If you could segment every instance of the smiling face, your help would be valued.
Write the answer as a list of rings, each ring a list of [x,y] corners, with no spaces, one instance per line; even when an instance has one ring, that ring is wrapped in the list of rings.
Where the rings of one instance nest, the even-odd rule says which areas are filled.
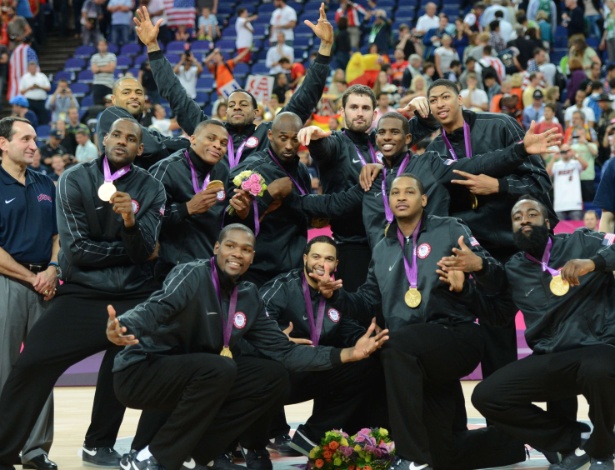
[[[337,267],[338,263],[336,247],[328,243],[317,242],[312,245],[308,254],[304,254],[303,258],[304,264],[304,273],[309,279],[309,273],[314,273],[322,277],[325,273],[325,266],[329,273],[333,273]]]
[[[117,168],[133,163],[136,157],[141,155],[143,151],[143,145],[141,142],[141,130],[139,126],[136,122],[126,119],[118,119],[113,123],[109,132],[103,139],[103,143],[108,160]]]
[[[376,136],[376,145],[386,159],[390,160],[396,155],[405,150],[411,141],[412,136],[404,132],[402,123],[399,119],[388,117],[384,117],[379,120]]]
[[[214,165],[220,161],[226,154],[229,136],[227,130],[222,126],[215,124],[208,124],[201,127],[197,127],[195,134],[190,137],[191,147],[196,154],[207,164]]]
[[[0,148],[2,151],[2,156],[17,166],[23,167],[32,164],[35,158],[35,154],[37,150],[36,139],[36,133],[33,127],[27,123],[19,121],[15,121],[12,126],[11,138],[0,137]]]
[[[374,108],[371,97],[364,95],[352,94],[348,96],[346,104],[342,109],[342,114],[347,128],[352,131],[360,133],[365,132],[371,127],[374,115]]]
[[[127,110],[131,115],[136,117],[142,115],[143,111],[145,99],[145,93],[140,83],[135,78],[124,78],[116,83],[113,90],[112,101],[113,105]]]
[[[462,97],[450,88],[446,86],[437,86],[430,89],[428,98],[431,112],[447,131],[453,130],[463,125],[462,104]]]
[[[255,251],[254,250],[255,240],[253,235],[243,230],[235,229],[228,230],[222,239],[215,244],[214,249],[217,267],[233,280],[244,274],[252,263],[254,258]]]
[[[227,120],[230,125],[243,127],[253,123],[255,116],[255,109],[253,105],[252,98],[247,93],[241,92],[234,92],[229,96],[227,114]]]
[[[420,185],[416,179],[407,175],[402,175],[393,181],[389,197],[389,201],[391,209],[397,220],[411,220],[421,217],[423,210],[427,203],[427,197],[422,192]]]

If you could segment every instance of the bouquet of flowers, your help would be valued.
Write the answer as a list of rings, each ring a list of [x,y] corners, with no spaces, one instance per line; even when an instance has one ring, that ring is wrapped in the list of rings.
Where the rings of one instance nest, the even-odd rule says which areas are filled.
[[[267,188],[264,178],[259,173],[249,170],[243,171],[233,178],[233,184],[240,189],[244,190],[253,197],[262,196]],[[230,206],[228,206],[228,212],[231,216],[235,214],[235,210]]]
[[[351,437],[342,431],[335,430],[327,432],[321,441],[320,445],[311,450],[309,457],[308,468],[320,470],[387,470],[395,460],[395,444],[390,438],[386,429],[382,428],[364,428]]]
[[[395,460],[395,444],[390,438],[388,432],[385,428],[363,428],[356,434],[351,439],[355,453],[355,463],[357,469],[372,470],[387,470]]]
[[[315,447],[310,451],[308,468],[323,470],[348,469],[354,470],[351,459],[354,453],[347,434],[340,430],[327,431],[321,441],[320,445]]]

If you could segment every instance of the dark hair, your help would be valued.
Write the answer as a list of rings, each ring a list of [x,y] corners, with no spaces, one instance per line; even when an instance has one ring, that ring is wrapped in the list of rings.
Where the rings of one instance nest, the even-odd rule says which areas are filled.
[[[455,82],[450,81],[452,80],[444,79],[438,79],[437,81],[436,79],[428,89],[427,93],[427,97],[429,98],[431,90],[436,87],[441,86],[443,86],[449,89],[454,92],[455,95],[459,95],[459,91]]]
[[[593,81],[592,83],[591,81],[590,87],[592,91],[597,90],[603,88],[603,86],[601,82],[599,81]]]
[[[483,76],[483,81],[489,79],[495,79],[496,81],[498,80],[497,73],[493,70],[487,70]]]
[[[415,175],[411,173],[403,173],[395,178],[393,181],[397,180],[398,179],[407,177],[412,179],[416,181],[420,194],[420,195],[424,195],[425,193],[424,186],[420,179]]]
[[[607,72],[611,72],[610,71],[615,69],[615,63],[610,63],[607,67]]]
[[[28,124],[32,126],[31,122],[27,119],[15,116],[11,116],[0,119],[0,137],[4,137],[10,142],[14,134],[13,125],[16,122],[22,122]]]
[[[557,109],[555,105],[556,104],[550,103],[546,103],[545,106],[545,108],[549,108],[550,109],[555,113],[556,113]]]
[[[239,88],[234,90],[230,93],[228,97],[228,101],[230,101],[230,96],[234,94],[239,92],[247,94],[250,98],[254,109],[257,109],[258,105],[257,101],[253,94],[250,92],[244,89]]]
[[[196,135],[200,130],[209,125],[216,125],[222,127],[226,130],[226,128],[222,122],[218,120],[214,119],[209,119],[199,122],[193,131],[193,135]],[[223,104],[226,105],[226,103],[220,103],[221,106]]]
[[[304,255],[308,255],[310,251],[312,246],[317,243],[323,243],[328,244],[332,246],[336,249],[336,258],[337,256],[337,245],[334,239],[330,237],[325,235],[321,235],[313,238],[308,242],[304,250]]]
[[[125,121],[135,126],[137,130],[136,136],[137,134],[139,141],[139,145],[142,144],[142,140],[143,136],[142,126],[134,119],[126,118],[117,118],[111,125],[107,134],[108,135],[110,134],[115,125],[121,121]]]
[[[500,25],[500,21],[496,19],[497,20],[494,20],[489,23],[489,27],[491,31],[495,31]]]
[[[451,68],[462,65],[460,61],[455,59],[456,60],[452,60],[449,67]]]
[[[281,64],[282,63],[290,63],[290,59],[289,61],[288,57],[283,57],[277,62]]]
[[[483,54],[490,55],[492,54],[492,47],[489,45],[485,45],[483,48]]]
[[[496,10],[494,15],[496,19],[497,18],[504,18],[504,14],[503,11],[499,10]]]
[[[242,14],[244,12],[248,10],[245,8],[238,8],[237,10],[237,14],[238,16]]]
[[[367,96],[371,99],[373,108],[375,108],[377,104],[376,97],[373,90],[365,85],[357,84],[349,87],[342,95],[342,107],[345,108],[346,104],[350,95],[362,95]]]
[[[539,47],[534,48],[533,52],[533,56],[535,56],[539,54],[539,53],[543,51],[546,52],[546,49],[542,47],[538,46]]]
[[[338,30],[347,30],[348,26],[348,18],[344,16],[341,16],[338,20],[337,22]]]
[[[378,123],[377,129],[381,128],[380,127],[380,123],[385,119],[389,118],[399,120],[402,124],[402,129],[405,136],[411,134],[410,127],[408,119],[398,112],[394,111],[395,112],[388,112],[382,115]]]
[[[389,94],[384,92],[379,92],[381,93],[378,93],[376,97],[378,101],[382,96],[389,96]]]
[[[230,232],[234,230],[242,231],[250,235],[250,237],[255,241],[255,237],[253,231],[248,227],[242,224],[238,223],[234,223],[226,226],[220,231],[218,238],[218,242],[221,243],[224,241],[228,234]]]
[[[536,203],[539,207],[541,213],[545,219],[548,219],[548,211],[545,205],[540,201],[533,196],[528,194],[523,194],[525,195],[520,196],[515,204],[511,210],[511,216],[512,214],[512,210],[514,210],[514,206],[515,206],[520,202],[524,200],[528,200]]]

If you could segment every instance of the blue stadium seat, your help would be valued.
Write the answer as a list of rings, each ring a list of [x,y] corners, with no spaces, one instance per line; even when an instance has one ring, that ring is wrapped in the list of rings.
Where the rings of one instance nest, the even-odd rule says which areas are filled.
[[[67,80],[70,84],[74,79],[74,73],[70,71],[60,71],[54,74],[54,81],[59,81],[57,80],[63,79]]]
[[[235,40],[233,39],[226,39],[226,35],[224,39],[219,39],[214,46],[221,50],[228,50],[232,51],[235,50]]]
[[[180,54],[176,54],[170,53],[172,54],[166,54],[166,56],[167,60],[173,65],[176,65],[180,60],[181,56]]]
[[[186,49],[185,50],[186,43],[182,41],[172,41],[167,44],[166,53],[169,54],[173,53],[174,54],[180,54],[184,53]]]
[[[144,54],[139,55],[134,58],[133,63],[134,65],[140,67],[142,63],[149,60],[148,54],[146,53],[142,53]]]
[[[242,62],[236,65],[233,71],[235,76],[237,74],[241,74],[245,75],[250,72],[250,66],[247,64]]]
[[[211,103],[207,103],[202,109],[204,113],[208,116],[211,116],[212,110],[212,105]]]
[[[313,44],[313,37],[311,36],[296,36],[294,39],[293,45],[296,49],[298,47],[302,48],[309,47]]]
[[[210,92],[211,90],[215,88],[215,81],[212,75],[208,74],[203,74],[197,79],[196,88],[197,92],[202,91]]]
[[[50,136],[51,129],[51,125],[38,125],[36,129],[37,136],[38,140],[48,140]]]
[[[82,46],[77,47],[73,55],[75,58],[79,58],[89,60],[93,54],[95,54],[97,51],[95,47],[86,45],[82,45]]]
[[[94,105],[93,96],[91,95],[85,95],[80,102],[80,106],[83,107],[89,107]]]
[[[203,106],[204,104],[209,102],[209,94],[205,92],[201,92],[197,91],[197,95],[195,99],[195,101],[200,105],[198,106]]]
[[[78,72],[82,70],[86,67],[86,63],[84,59],[74,58],[70,58],[65,62],[64,69],[65,71],[74,72]]]
[[[124,71],[133,66],[133,58],[130,56],[125,56],[121,55],[117,57],[116,66],[116,70],[120,70]]]
[[[255,24],[253,25],[254,31],[254,38],[259,38],[263,39],[268,37],[268,31],[269,25],[268,23],[264,23],[262,24]]]
[[[203,40],[198,40],[200,41],[196,41],[191,44],[191,50],[195,55],[202,54],[208,54],[210,53],[212,49],[211,44],[209,41]]]
[[[73,94],[77,99],[82,98],[90,92],[90,85],[86,83],[75,82],[70,85],[71,91],[72,89]]]
[[[91,84],[93,80],[93,74],[91,70],[87,69],[78,73],[77,80],[81,83]]]
[[[253,74],[268,75],[269,73],[269,66],[268,68],[264,61],[262,62],[258,62],[252,65],[251,72]]]
[[[119,53],[119,48],[116,44],[110,43],[108,43],[108,52],[118,55]]]
[[[127,44],[125,44],[121,47],[120,51],[120,55],[125,56],[123,55],[132,56],[136,56],[142,53],[142,48],[141,44],[131,43]]]
[[[264,3],[260,5],[259,4],[257,11],[257,13],[260,17],[261,15],[270,17],[273,12],[276,8],[274,4],[272,3]]]

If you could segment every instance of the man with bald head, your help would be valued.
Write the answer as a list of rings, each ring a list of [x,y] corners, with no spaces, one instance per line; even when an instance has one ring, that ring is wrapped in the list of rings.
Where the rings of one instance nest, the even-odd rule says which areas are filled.
[[[111,371],[114,358],[120,349],[107,342],[105,332],[107,303],[113,303],[119,314],[127,311],[146,299],[158,286],[154,279],[154,263],[165,200],[164,186],[143,169],[134,166],[134,161],[143,151],[141,126],[131,118],[116,120],[103,140],[104,152],[102,157],[90,162],[74,166],[63,173],[58,182],[57,218],[60,246],[58,275],[65,282],[58,287],[55,299],[28,335],[25,348],[14,365],[0,396],[0,470],[11,469],[56,381],[68,367],[99,351],[106,351],[99,373],[90,427],[86,435],[82,455],[85,465],[115,468],[119,466],[120,456],[113,449],[125,409],[115,397]]]
[[[144,111],[145,91],[137,79],[132,77],[123,77],[115,81],[111,95],[113,106],[106,108],[101,114],[98,120],[96,131],[99,153],[102,153],[104,148],[103,139],[115,121],[120,118],[131,119],[139,123]],[[143,152],[136,161],[136,165],[146,169],[176,151],[187,148],[190,144],[189,140],[184,138],[166,137],[157,130],[146,127],[140,125],[142,134]]]

